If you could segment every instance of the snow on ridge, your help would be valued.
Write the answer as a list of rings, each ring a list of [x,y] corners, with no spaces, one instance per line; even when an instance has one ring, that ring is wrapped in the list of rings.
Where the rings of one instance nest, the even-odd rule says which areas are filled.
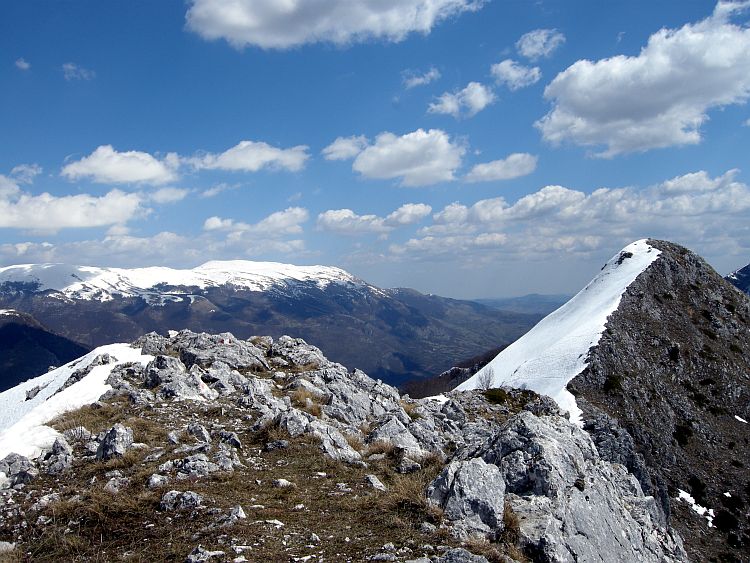
[[[0,268],[0,283],[15,282],[38,284],[40,290],[58,291],[70,298],[109,301],[116,295],[127,297],[145,297],[152,300],[168,299],[158,287],[162,284],[173,287],[196,287],[201,289],[229,285],[257,291],[264,291],[276,286],[284,286],[292,282],[315,282],[321,289],[333,283],[364,285],[361,281],[347,272],[338,268],[323,266],[299,266],[270,262],[237,261],[211,261],[192,269],[178,269],[163,267],[152,267],[128,269],[118,268],[106,268],[60,264],[25,264]]]
[[[573,421],[582,424],[580,411],[573,396],[566,388],[567,383],[584,370],[589,349],[597,344],[604,330],[608,316],[618,308],[622,295],[630,284],[657,259],[661,251],[650,246],[645,238],[632,243],[610,259],[599,274],[582,290],[564,305],[543,319],[525,335],[498,354],[486,367],[456,388],[460,391],[481,388],[481,379],[490,368],[493,373],[492,387],[505,386],[526,388],[553,398],[561,408],[569,412]]]
[[[42,450],[51,446],[58,434],[55,430],[45,424],[62,414],[94,402],[112,388],[105,382],[114,367],[125,362],[141,362],[145,367],[154,357],[142,354],[140,348],[133,348],[128,344],[112,344],[97,348],[84,356],[50,372],[26,381],[0,394],[0,460],[13,452],[30,458],[38,456]],[[93,367],[88,375],[61,392],[57,392],[74,372],[87,367],[101,354],[108,354],[118,360],[113,363]]]

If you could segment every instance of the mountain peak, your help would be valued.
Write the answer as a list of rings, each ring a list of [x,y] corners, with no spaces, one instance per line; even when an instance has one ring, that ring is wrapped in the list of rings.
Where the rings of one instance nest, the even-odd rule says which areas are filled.
[[[647,239],[641,239],[630,244],[612,257],[593,280],[567,303],[546,317],[525,335],[502,351],[497,357],[470,379],[460,385],[459,390],[477,389],[487,385],[495,387],[503,385],[527,388],[553,397],[563,409],[568,410],[573,418],[579,420],[581,412],[566,385],[585,368],[588,350],[598,342],[605,328],[608,316],[618,307],[622,295],[630,284],[657,259],[660,253]]]

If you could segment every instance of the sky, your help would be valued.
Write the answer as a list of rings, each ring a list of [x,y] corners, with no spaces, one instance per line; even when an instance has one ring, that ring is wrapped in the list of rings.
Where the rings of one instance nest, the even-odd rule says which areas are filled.
[[[598,0],[197,0],[178,1],[10,0],[0,3],[0,265],[45,262],[127,267],[153,266],[194,267],[210,260],[239,259],[339,266],[380,287],[406,287],[457,298],[501,297],[534,293],[573,293],[582,287],[609,257],[634,240],[649,237],[668,239],[697,251],[723,275],[750,262],[750,1],[638,0],[602,2]]]

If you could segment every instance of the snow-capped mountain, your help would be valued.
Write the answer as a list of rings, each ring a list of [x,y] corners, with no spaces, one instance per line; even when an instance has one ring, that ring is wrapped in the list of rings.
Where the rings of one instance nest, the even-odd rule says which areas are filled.
[[[108,301],[116,298],[141,297],[154,304],[188,299],[190,295],[189,288],[204,290],[208,288],[227,286],[253,291],[266,291],[276,288],[286,289],[300,282],[311,283],[322,289],[331,283],[354,286],[364,286],[363,282],[340,268],[321,266],[299,266],[270,262],[238,261],[211,261],[192,269],[177,269],[162,267],[137,268],[133,269],[90,267],[61,264],[33,264],[17,265],[0,268],[0,287],[32,287],[35,291],[58,293],[70,299]]]
[[[209,332],[230,332],[244,339],[255,334],[292,334],[318,343],[327,356],[351,368],[360,368],[395,385],[409,379],[433,375],[448,369],[457,358],[472,357],[496,346],[498,342],[509,344],[541,318],[536,315],[498,311],[473,302],[448,299],[404,289],[380,289],[336,267],[300,266],[265,262],[233,261],[209,262],[191,270],[160,268],[119,269],[55,264],[30,264],[0,268],[0,307],[27,312],[51,330],[90,349],[106,344],[133,340],[146,332],[188,329]]]
[[[699,256],[676,244],[650,239],[635,242],[613,257],[585,289],[506,349],[458,389],[503,385],[528,388],[551,396],[591,434],[603,459],[626,466],[637,479],[645,493],[654,496],[662,513],[680,531],[692,560],[746,561],[750,542],[750,521],[746,508],[750,442],[750,302]]]
[[[456,389],[463,390],[503,386],[527,388],[554,398],[562,408],[570,412],[573,419],[580,421],[581,412],[566,385],[585,368],[588,350],[597,344],[604,330],[607,318],[618,307],[623,291],[659,256],[660,251],[654,248],[644,239],[632,243],[610,259],[599,274],[582,290],[564,305],[546,317],[530,331],[505,349],[485,367]]]
[[[736,287],[745,293],[750,294],[750,265],[747,265],[735,271],[724,278]]]

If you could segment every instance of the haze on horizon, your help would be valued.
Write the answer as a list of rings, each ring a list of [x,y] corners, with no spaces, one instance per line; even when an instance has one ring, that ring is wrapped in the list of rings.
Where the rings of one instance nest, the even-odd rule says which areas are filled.
[[[533,3],[472,0],[408,0],[389,6],[366,0],[321,0],[314,11],[301,1],[282,11],[274,0],[200,0],[114,4],[87,0],[59,3],[13,0],[0,5],[0,265],[40,262],[126,267],[162,265],[188,269],[211,260],[243,259],[338,266],[380,287],[408,287],[455,298],[499,297],[532,293],[574,293],[590,280],[609,257],[634,240],[650,237],[672,240],[702,254],[722,275],[750,262],[750,169],[748,165],[750,140],[750,2],[542,0]]]

